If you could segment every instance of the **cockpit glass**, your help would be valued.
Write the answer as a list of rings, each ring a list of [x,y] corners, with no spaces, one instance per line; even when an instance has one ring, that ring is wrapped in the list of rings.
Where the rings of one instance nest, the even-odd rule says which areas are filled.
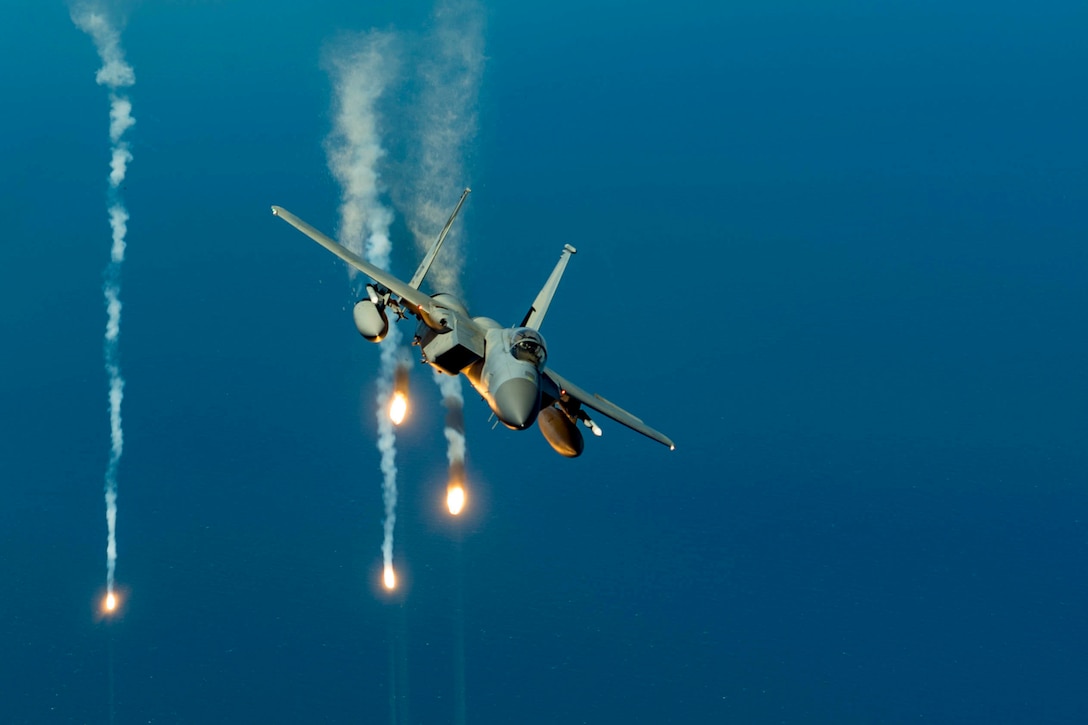
[[[530,331],[519,331],[514,334],[511,353],[516,359],[531,363],[538,368],[543,368],[546,362],[546,351],[539,337]]]

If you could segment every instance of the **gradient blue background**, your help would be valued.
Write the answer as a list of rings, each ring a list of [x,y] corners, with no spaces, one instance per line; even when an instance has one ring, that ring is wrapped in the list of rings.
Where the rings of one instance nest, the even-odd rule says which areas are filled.
[[[1088,315],[1088,7],[1081,2],[827,2],[494,4],[486,9],[486,64],[467,179],[450,179],[450,205],[467,183],[465,296],[473,312],[517,322],[566,241],[579,248],[544,327],[554,368],[636,413],[677,440],[674,454],[613,424],[574,462],[555,456],[537,432],[490,431],[486,406],[467,394],[471,512],[457,525],[442,513],[445,466],[441,408],[426,370],[414,371],[415,413],[400,435],[401,496],[395,549],[404,586],[393,600],[379,592],[381,496],[371,401],[378,353],[354,334],[343,265],[269,214],[275,202],[332,232],[339,191],[324,162],[332,96],[320,49],[340,32],[380,27],[420,33],[429,25],[429,3],[129,2],[122,42],[134,70],[132,161],[123,194],[130,213],[121,342],[126,446],[120,472],[118,580],[128,593],[122,619],[95,622],[106,562],[102,483],[108,449],[102,272],[107,260],[107,92],[93,82],[99,59],[62,4],[21,0],[0,27],[0,207],[4,216],[0,298],[0,723],[107,723],[109,646],[113,646],[117,723],[453,722],[460,590],[468,723],[1082,723],[1088,721]],[[393,267],[408,275],[416,262],[404,243]]]

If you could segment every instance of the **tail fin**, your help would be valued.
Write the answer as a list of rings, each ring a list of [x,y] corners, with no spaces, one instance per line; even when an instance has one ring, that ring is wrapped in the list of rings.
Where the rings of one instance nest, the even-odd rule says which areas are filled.
[[[470,188],[465,188],[457,205],[429,251],[417,269],[415,273],[409,282],[409,286],[415,289],[418,289],[433,262],[464,202],[471,190]]]
[[[576,249],[569,244],[565,244],[559,260],[544,286],[538,294],[520,326],[539,330],[571,255],[576,253]]]

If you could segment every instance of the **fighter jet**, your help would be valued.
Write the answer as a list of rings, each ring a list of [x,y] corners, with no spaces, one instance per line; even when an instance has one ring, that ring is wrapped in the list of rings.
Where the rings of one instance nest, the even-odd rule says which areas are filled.
[[[371,264],[283,208],[273,205],[272,212],[372,280],[366,287],[367,297],[357,302],[352,312],[358,332],[369,342],[380,342],[389,331],[389,310],[399,319],[414,318],[419,322],[412,343],[421,348],[422,362],[451,377],[462,373],[484,399],[499,422],[513,430],[524,430],[536,423],[549,444],[558,454],[573,458],[583,453],[584,443],[578,422],[599,436],[602,430],[585,409],[599,413],[673,449],[672,440],[599,395],[589,393],[547,366],[547,346],[539,330],[574,248],[566,244],[554,269],[518,327],[505,327],[489,317],[472,317],[463,302],[448,293],[426,294],[419,288],[470,191],[466,188],[447,222],[408,283]]]

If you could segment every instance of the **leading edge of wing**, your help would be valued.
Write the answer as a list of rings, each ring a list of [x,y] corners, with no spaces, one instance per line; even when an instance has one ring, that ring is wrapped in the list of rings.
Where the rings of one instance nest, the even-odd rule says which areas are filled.
[[[272,213],[285,221],[350,265],[405,300],[418,309],[429,311],[432,307],[432,300],[428,295],[410,286],[389,273],[369,263],[282,207],[272,205]]]
[[[560,375],[550,368],[545,368],[544,373],[559,387],[561,392],[585,405],[626,426],[633,430],[665,445],[675,451],[675,446],[671,440],[663,434],[648,426],[640,419],[598,395],[589,393]]]

